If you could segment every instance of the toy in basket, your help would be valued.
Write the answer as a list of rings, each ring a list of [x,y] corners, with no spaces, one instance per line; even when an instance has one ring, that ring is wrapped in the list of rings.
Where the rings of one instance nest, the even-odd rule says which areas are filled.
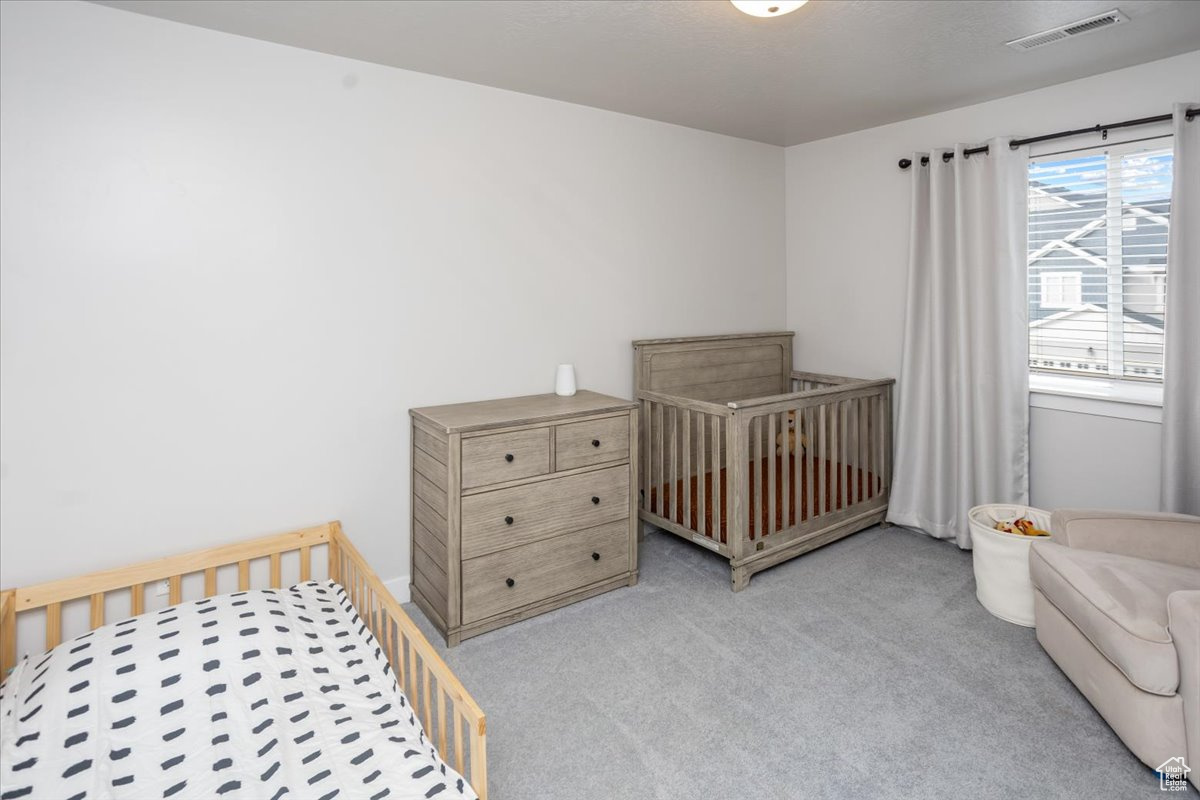
[[[973,560],[977,598],[990,613],[1007,621],[1026,626],[1033,626],[1033,592],[1028,569],[1028,552],[1030,544],[1039,537],[1049,537],[1050,513],[1040,509],[1013,505],[983,505],[970,509],[968,516],[972,536]]]
[[[1023,516],[1012,520],[997,518],[995,512],[991,515],[995,521],[994,529],[1002,532],[1027,536],[1051,536],[1048,531],[1038,528],[1033,521]]]

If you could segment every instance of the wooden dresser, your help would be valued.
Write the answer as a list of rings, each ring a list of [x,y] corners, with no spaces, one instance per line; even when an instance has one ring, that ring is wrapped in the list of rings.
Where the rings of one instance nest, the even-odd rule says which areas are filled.
[[[632,402],[582,390],[572,397],[543,395],[411,409],[411,597],[443,633],[450,647],[467,638],[637,581],[637,406]]]

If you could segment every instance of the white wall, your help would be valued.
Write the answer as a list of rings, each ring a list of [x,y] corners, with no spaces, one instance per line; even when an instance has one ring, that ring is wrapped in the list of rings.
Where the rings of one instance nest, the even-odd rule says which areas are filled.
[[[408,407],[552,390],[555,364],[575,361],[582,387],[629,396],[633,337],[779,329],[784,326],[783,149],[593,109],[241,38],[88,4],[3,2],[0,20],[0,321],[0,582],[18,585],[339,517],[382,577],[408,573]]]
[[[898,170],[897,160],[914,152],[961,142],[976,144],[998,136],[1030,135],[1170,112],[1172,102],[1200,100],[1200,51],[998,100],[788,148],[786,152],[787,200],[788,326],[796,331],[796,364],[813,371],[865,376],[898,376],[901,359],[909,216],[909,173]],[[1031,503],[1049,508],[1082,505],[1151,509],[1159,506],[1159,425],[1035,408],[1031,412]]]

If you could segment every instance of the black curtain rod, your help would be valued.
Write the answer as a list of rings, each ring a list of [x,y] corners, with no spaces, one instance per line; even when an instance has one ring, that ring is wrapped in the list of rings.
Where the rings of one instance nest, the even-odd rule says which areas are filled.
[[[1161,115],[1078,129],[1063,131],[1029,138],[1012,140],[1009,144],[1010,148],[1015,149],[1028,144],[1091,133],[1105,133],[1109,130],[1172,121],[1173,114]],[[984,145],[979,147],[963,149],[964,156],[989,152],[989,145]],[[1200,113],[1200,108],[1189,108],[1184,116],[1189,122]],[[902,157],[897,164],[901,170],[908,169],[912,164],[912,159]],[[953,152],[942,153],[943,162],[947,162],[955,156]],[[923,166],[929,163],[929,156],[923,156],[920,161]]]

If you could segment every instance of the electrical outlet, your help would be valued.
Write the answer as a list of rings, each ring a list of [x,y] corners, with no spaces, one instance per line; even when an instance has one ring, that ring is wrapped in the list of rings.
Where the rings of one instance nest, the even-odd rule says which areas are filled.
[[[160,597],[167,596],[169,593],[169,580],[160,580],[156,584],[155,596]]]

